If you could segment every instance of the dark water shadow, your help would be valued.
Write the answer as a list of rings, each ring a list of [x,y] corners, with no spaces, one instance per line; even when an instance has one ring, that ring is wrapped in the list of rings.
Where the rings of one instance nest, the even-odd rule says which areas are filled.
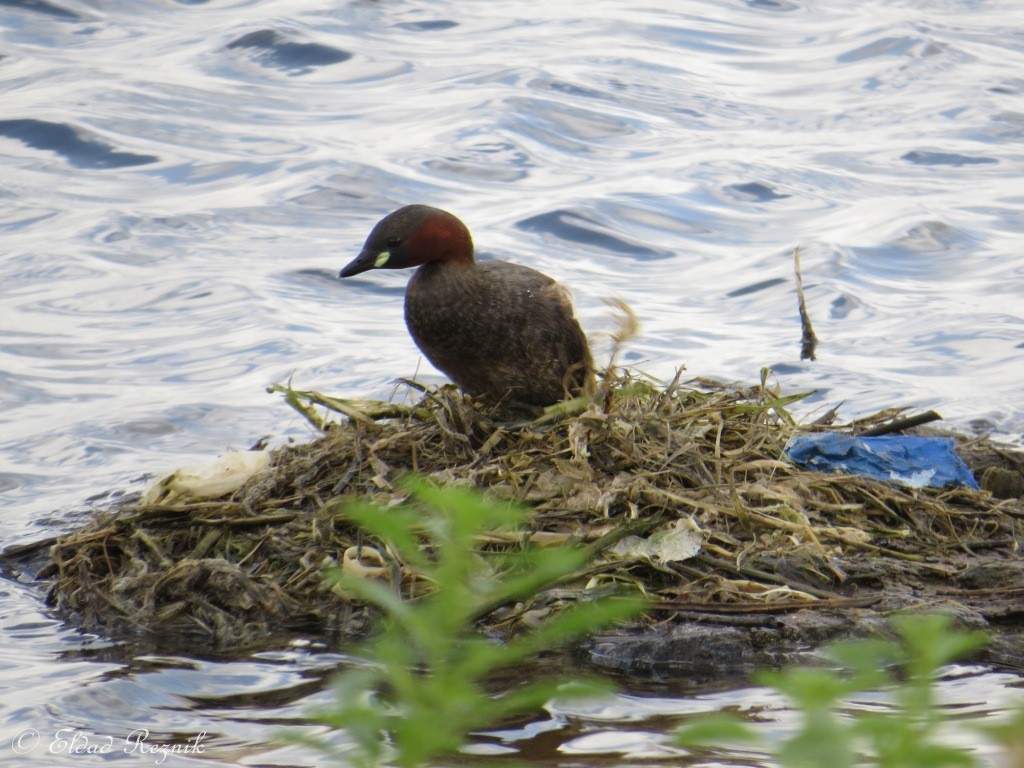
[[[0,0],[0,7],[6,7],[35,13],[66,21],[85,21],[83,17],[61,6],[40,0]]]
[[[566,210],[556,210],[525,219],[515,224],[518,229],[530,232],[549,233],[564,241],[590,246],[611,252],[646,259],[658,259],[670,257],[670,253],[655,250],[642,245],[629,242],[604,231],[600,224],[577,212]]]
[[[949,153],[922,151],[912,151],[903,155],[900,159],[918,165],[936,165],[960,167],[971,165],[995,164],[999,161],[994,158],[988,157],[975,157],[954,153]]]
[[[131,167],[159,162],[160,157],[120,151],[84,130],[67,124],[31,119],[0,120],[0,135],[17,140],[32,148],[55,152],[63,156],[75,167],[86,169],[101,169]]]
[[[325,44],[297,41],[282,33],[271,29],[262,29],[247,34],[226,45],[225,50],[244,50],[249,52],[251,59],[262,66],[279,69],[293,75],[310,73],[315,68],[328,66],[344,62],[352,57],[351,53]]]

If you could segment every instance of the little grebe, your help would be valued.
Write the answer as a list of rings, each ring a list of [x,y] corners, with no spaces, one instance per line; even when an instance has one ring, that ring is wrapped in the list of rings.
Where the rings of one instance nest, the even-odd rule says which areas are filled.
[[[587,341],[573,313],[570,297],[565,289],[549,277],[528,267],[501,261],[474,262],[472,239],[466,226],[452,214],[424,205],[409,205],[389,214],[373,228],[360,254],[339,273],[343,279],[375,268],[394,269],[419,266],[406,287],[405,320],[412,338],[431,363],[469,394],[512,404],[545,406],[592,389],[593,366]]]

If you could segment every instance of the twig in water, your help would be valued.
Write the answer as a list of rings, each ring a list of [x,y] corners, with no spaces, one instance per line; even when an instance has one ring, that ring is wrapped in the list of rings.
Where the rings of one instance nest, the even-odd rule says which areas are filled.
[[[794,250],[794,262],[799,311],[801,322],[802,334],[800,359],[812,361],[816,359],[815,351],[818,340],[815,334],[807,311],[802,281],[799,252],[798,246]]]

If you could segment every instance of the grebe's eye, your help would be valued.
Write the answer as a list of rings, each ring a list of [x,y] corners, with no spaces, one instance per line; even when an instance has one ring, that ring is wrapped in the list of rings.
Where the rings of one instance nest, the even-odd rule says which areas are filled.
[[[386,245],[390,248],[398,247],[402,242],[401,238],[396,236],[392,236],[387,238]]]

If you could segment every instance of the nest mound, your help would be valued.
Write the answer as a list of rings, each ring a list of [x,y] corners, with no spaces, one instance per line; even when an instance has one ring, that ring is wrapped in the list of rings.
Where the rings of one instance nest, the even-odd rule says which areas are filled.
[[[537,595],[532,604],[505,611],[499,620],[507,627],[529,611],[574,598],[595,576],[641,584],[655,602],[645,621],[732,616],[740,625],[756,614],[875,605],[887,609],[927,602],[964,604],[968,595],[1024,592],[1024,570],[1007,584],[1002,566],[1018,566],[1024,503],[964,489],[914,490],[854,477],[802,471],[781,458],[788,439],[801,429],[785,410],[791,401],[766,385],[740,389],[703,381],[663,385],[632,377],[611,387],[603,403],[566,403],[538,419],[509,422],[450,387],[428,392],[414,406],[346,401],[280,387],[290,403],[325,431],[319,439],[274,450],[269,466],[233,493],[217,499],[137,501],[100,514],[81,529],[56,539],[41,577],[51,581],[51,603],[87,630],[109,633],[131,628],[235,648],[269,643],[282,632],[361,634],[367,625],[364,607],[339,598],[324,581],[323,568],[361,554],[362,535],[345,517],[343,500],[357,496],[388,504],[401,500],[400,476],[413,470],[440,484],[465,484],[530,505],[532,538],[619,544],[595,557],[580,581]],[[697,542],[688,553],[674,555],[625,545],[624,534],[656,530],[686,530]],[[899,412],[887,412],[843,428],[852,431],[893,418]],[[975,463],[992,463],[993,449],[975,449]],[[325,424],[319,406],[344,416]]]

